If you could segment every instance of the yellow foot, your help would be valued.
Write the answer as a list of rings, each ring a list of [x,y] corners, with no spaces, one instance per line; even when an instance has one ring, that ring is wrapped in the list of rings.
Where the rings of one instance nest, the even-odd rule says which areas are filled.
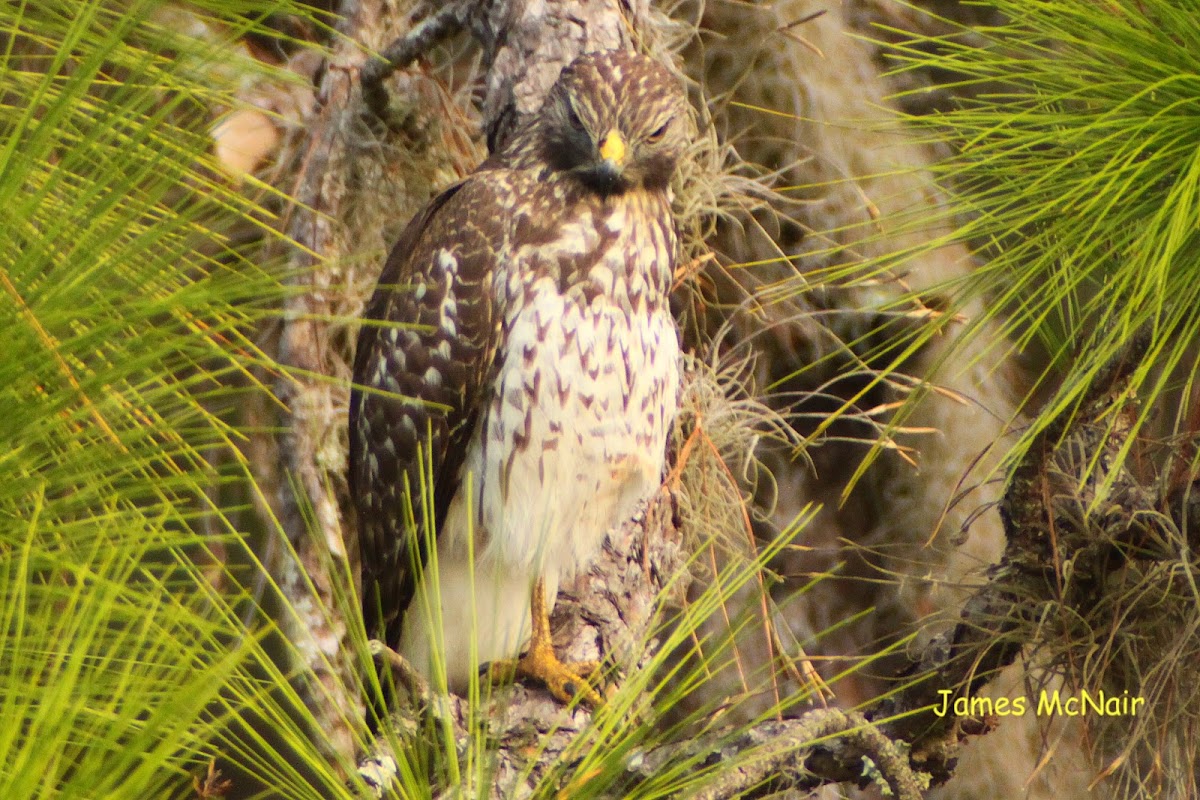
[[[554,697],[565,704],[571,702],[577,696],[594,709],[601,705],[601,697],[594,687],[586,679],[598,677],[599,665],[595,662],[579,662],[565,663],[560,661],[553,649],[544,581],[539,577],[531,593],[531,606],[532,636],[528,651],[518,660],[503,660],[492,662],[487,668],[489,676],[493,682],[511,680],[513,676],[532,679],[545,685]]]
[[[516,660],[502,660],[491,662],[487,668],[489,679],[495,682],[506,682],[514,677],[532,680],[545,685],[553,696],[565,705],[578,697],[594,709],[599,707],[602,701],[599,694],[589,681],[598,678],[599,664],[593,661],[575,662],[562,662],[551,647],[538,646],[536,642],[525,655]]]

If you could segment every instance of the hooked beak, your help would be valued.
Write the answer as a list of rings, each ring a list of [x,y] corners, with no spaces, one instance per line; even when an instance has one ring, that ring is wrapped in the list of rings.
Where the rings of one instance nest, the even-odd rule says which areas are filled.
[[[599,150],[600,161],[589,171],[590,182],[599,190],[605,193],[620,191],[622,187],[622,177],[623,167],[626,155],[626,146],[621,136],[617,130],[613,129],[608,132],[601,143]]]
[[[612,168],[619,172],[625,160],[626,148],[624,141],[617,130],[613,129],[608,132],[600,146],[599,153],[604,162]]]

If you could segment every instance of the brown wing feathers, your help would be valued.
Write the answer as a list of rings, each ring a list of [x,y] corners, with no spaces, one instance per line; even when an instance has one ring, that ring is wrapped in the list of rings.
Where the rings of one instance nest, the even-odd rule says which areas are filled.
[[[490,286],[494,253],[476,212],[484,211],[491,193],[485,177],[479,174],[443,192],[408,225],[389,257],[376,290],[363,316],[368,321],[360,330],[350,406],[350,489],[359,517],[364,613],[368,635],[394,643],[399,635],[400,621],[414,591],[414,568],[419,569],[425,558],[426,497],[433,497],[428,522],[439,530],[457,486],[458,475],[476,416],[476,401],[494,349]]]

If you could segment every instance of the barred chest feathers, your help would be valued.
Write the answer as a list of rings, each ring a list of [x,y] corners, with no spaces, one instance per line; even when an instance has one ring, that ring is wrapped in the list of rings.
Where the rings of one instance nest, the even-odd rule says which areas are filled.
[[[466,468],[477,471],[477,519],[486,538],[482,557],[569,577],[592,559],[606,531],[631,515],[637,503],[659,486],[667,436],[679,398],[680,356],[677,329],[670,314],[668,298],[676,241],[672,226],[647,222],[669,218],[669,214],[633,208],[634,204],[667,203],[665,196],[633,192],[601,202],[584,204],[581,215],[562,228],[562,236],[536,254],[518,252],[516,261],[558,267],[545,270],[519,270],[495,286],[497,307],[503,310],[504,352],[498,355],[499,369],[480,435],[479,461],[469,458]],[[496,541],[498,553],[485,543]]]
[[[666,195],[636,191],[583,205],[573,219],[558,222],[559,236],[548,242],[527,243],[513,249],[512,269],[496,273],[493,291],[502,330],[491,392],[466,453],[460,491],[452,502],[437,546],[442,574],[440,612],[444,620],[446,664],[453,665],[471,640],[452,631],[455,624],[478,631],[477,662],[511,656],[529,634],[528,589],[540,573],[552,603],[560,583],[590,565],[609,529],[625,520],[661,483],[667,438],[680,397],[681,355],[678,334],[668,303],[677,239],[669,221]],[[455,569],[466,568],[471,548],[474,608],[462,610],[472,617],[459,619],[455,598],[464,597]],[[420,603],[415,603],[405,624],[406,656],[429,657],[412,615]],[[662,204],[650,213],[632,207],[635,203]],[[450,674],[451,686],[467,678]]]

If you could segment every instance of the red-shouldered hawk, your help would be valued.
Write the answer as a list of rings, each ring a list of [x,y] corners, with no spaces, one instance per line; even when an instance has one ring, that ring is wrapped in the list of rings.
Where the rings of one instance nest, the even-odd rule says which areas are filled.
[[[462,691],[477,664],[514,659],[533,635],[517,672],[543,681],[564,702],[578,692],[595,704],[599,697],[581,677],[593,665],[563,665],[550,647],[548,618],[560,582],[589,567],[607,530],[625,520],[661,483],[666,444],[680,393],[680,344],[667,299],[678,252],[668,185],[688,142],[688,107],[681,86],[665,68],[647,57],[616,51],[581,56],[562,72],[540,112],[514,134],[508,145],[464,180],[443,192],[411,221],[390,254],[359,334],[350,411],[350,483],[359,518],[365,616],[369,635],[383,638],[428,677],[445,669],[450,687]],[[421,531],[437,530],[433,553]]]

